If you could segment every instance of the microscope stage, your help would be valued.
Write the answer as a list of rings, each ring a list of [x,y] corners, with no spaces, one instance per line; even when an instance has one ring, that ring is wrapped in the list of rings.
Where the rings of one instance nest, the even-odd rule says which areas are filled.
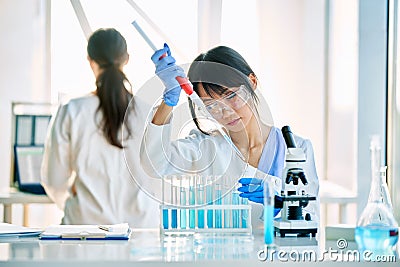
[[[318,227],[318,223],[314,221],[296,220],[290,220],[292,221],[285,220],[281,220],[281,218],[274,221],[274,225],[275,231],[276,233],[280,233],[281,237],[285,237],[285,234],[302,234],[300,235],[310,234],[314,237],[315,237]]]

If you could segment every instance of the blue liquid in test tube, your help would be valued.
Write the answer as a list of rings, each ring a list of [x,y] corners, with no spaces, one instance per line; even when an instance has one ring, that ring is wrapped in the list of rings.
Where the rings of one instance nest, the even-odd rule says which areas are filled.
[[[177,209],[175,208],[171,210],[171,228],[177,228],[178,226]],[[177,205],[177,188],[176,186],[172,186],[172,195],[173,205]]]
[[[183,208],[186,206],[186,188],[182,187],[180,193],[180,203],[181,207],[180,214],[180,228],[182,229],[186,229],[186,223],[187,213],[187,209]]]
[[[264,182],[264,188],[263,192],[264,200],[264,243],[266,245],[273,245],[274,241],[274,195],[273,182],[267,179]]]
[[[171,214],[172,218],[171,225],[172,228],[177,228],[177,209],[172,209]]]
[[[216,209],[215,212],[215,228],[222,228],[222,210],[220,209]],[[221,185],[217,184],[216,187],[216,197],[215,204],[217,205],[221,205],[222,203],[222,196]]]
[[[162,215],[161,213],[162,219],[162,223],[163,229],[168,229],[169,225],[168,217],[168,210],[165,206],[165,183],[166,185],[165,177],[163,177],[162,182],[162,205]]]
[[[239,228],[240,226],[239,209],[235,209],[233,210],[232,211],[232,227],[235,228]],[[237,192],[233,192],[232,195],[232,205],[239,205],[240,200],[239,193]]]
[[[208,184],[206,188],[206,201],[207,205],[212,205],[213,199],[213,186],[212,184]],[[213,210],[207,210],[207,226],[208,228],[212,228],[214,227],[213,220]]]
[[[231,222],[232,210],[230,209],[224,209],[224,228],[231,228],[232,226]],[[231,192],[227,192],[229,193],[225,195],[224,200],[224,205],[232,205],[232,194]]]
[[[274,206],[268,205],[264,205],[264,242],[266,245],[270,245],[274,243],[274,227],[273,223],[274,219]]]
[[[163,208],[162,212],[163,220],[162,218],[163,222],[163,227],[164,229],[168,229],[169,225],[168,220],[168,209],[164,208]]]
[[[202,185],[198,185],[197,194],[197,200],[198,200],[197,204],[201,205],[204,204],[204,191]],[[201,206],[198,209],[198,228],[204,228],[204,208],[203,210]]]
[[[247,209],[243,209],[242,212],[241,216],[242,224],[242,228],[247,228],[248,226],[248,215],[249,217],[248,211]],[[241,198],[242,205],[248,205],[248,199],[246,198]]]
[[[192,207],[190,210],[189,208],[189,228],[195,228],[195,211]],[[189,205],[194,206],[195,204],[195,190],[193,186],[189,186]]]

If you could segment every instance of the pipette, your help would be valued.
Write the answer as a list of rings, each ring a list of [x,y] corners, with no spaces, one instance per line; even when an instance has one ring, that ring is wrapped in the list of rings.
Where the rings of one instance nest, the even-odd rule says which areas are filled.
[[[193,103],[202,108],[205,113],[206,117],[210,119],[216,127],[218,131],[223,137],[231,146],[242,160],[246,162],[246,159],[237,147],[233,143],[231,139],[227,134],[219,123],[215,121],[211,114],[207,111],[203,102],[198,95],[193,89],[190,83],[187,78],[178,76],[177,75],[176,79],[182,88]],[[157,48],[146,34],[141,28],[136,21],[133,21],[132,24],[138,32],[152,49],[154,52]],[[166,56],[166,53],[160,57],[160,59]]]

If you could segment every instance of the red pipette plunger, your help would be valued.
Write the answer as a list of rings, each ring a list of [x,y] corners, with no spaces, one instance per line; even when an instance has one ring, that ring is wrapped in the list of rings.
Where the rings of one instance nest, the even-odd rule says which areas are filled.
[[[188,96],[191,96],[193,92],[193,89],[190,83],[187,78],[178,76],[177,75],[176,79],[182,88]],[[136,21],[133,21],[132,24],[147,43],[155,52],[157,49],[156,47],[150,39],[146,34],[141,28]],[[166,54],[163,54],[159,59],[165,58]]]
[[[180,85],[181,87],[185,92],[188,96],[192,95],[193,91],[193,89],[188,80],[188,79],[183,77],[177,76],[176,79]],[[163,54],[159,59],[166,57],[166,54]]]

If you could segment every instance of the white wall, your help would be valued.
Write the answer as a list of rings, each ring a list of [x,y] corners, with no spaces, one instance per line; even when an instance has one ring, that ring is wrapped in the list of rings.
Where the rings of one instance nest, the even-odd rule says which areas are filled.
[[[356,192],[357,134],[357,123],[358,69],[358,0],[336,0],[334,1],[329,1],[329,32],[328,51],[327,56],[329,57],[328,66],[328,95],[327,108],[328,112],[327,121],[327,166],[327,179],[333,181],[349,190]]]
[[[45,9],[44,5],[46,0],[0,0],[0,33],[1,37],[0,46],[0,122],[1,129],[0,134],[0,190],[9,186],[10,182],[11,152],[11,103],[16,101],[21,102],[50,102],[50,91],[46,89],[45,63],[46,64],[44,56],[45,48],[45,36],[44,15]],[[63,213],[53,204],[45,205],[30,204],[29,221],[30,225],[36,227],[43,227],[49,224],[59,222]],[[22,205],[13,205],[13,215],[12,222],[16,224],[22,224]],[[0,214],[2,214],[2,207],[0,207]]]
[[[8,186],[10,181],[11,139],[11,104],[14,101],[31,102],[45,102],[50,100],[50,94],[45,91],[45,82],[43,74],[44,68],[43,48],[44,46],[44,17],[42,13],[44,10],[41,0],[0,0],[0,32],[1,36],[0,47],[0,118],[1,125],[0,138],[0,188]]]
[[[279,127],[289,124],[295,134],[311,139],[315,152],[318,174],[323,174],[324,141],[324,84],[325,80],[324,57],[324,36],[325,32],[324,25],[324,1],[314,0],[284,1],[258,0],[258,14],[260,18],[260,56],[261,60],[260,73],[262,88],[271,110],[275,125]]]

